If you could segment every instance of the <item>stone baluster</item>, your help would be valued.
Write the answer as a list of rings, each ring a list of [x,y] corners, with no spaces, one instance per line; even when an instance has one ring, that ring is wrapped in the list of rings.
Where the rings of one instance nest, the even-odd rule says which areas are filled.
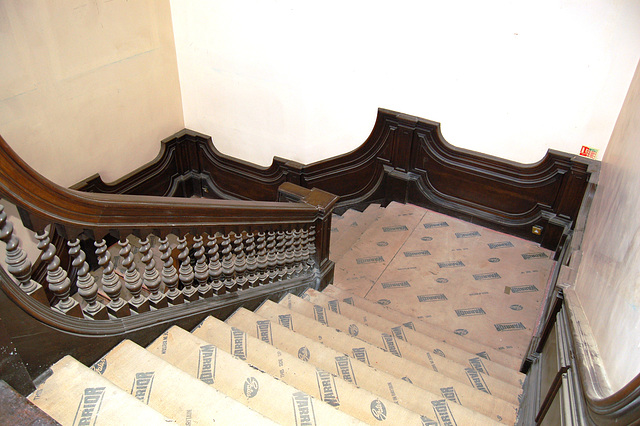
[[[285,235],[284,231],[278,231],[276,238],[276,267],[277,275],[276,280],[280,281],[284,279],[286,275],[286,259],[285,254],[286,242]]]
[[[162,281],[167,289],[167,291],[165,295],[168,301],[172,305],[176,305],[184,303],[184,295],[177,289],[179,280],[177,271],[174,265],[174,261],[171,255],[171,247],[167,238],[166,237],[159,240],[160,244],[159,250],[161,253],[161,259],[163,263],[162,274]]]
[[[267,241],[265,232],[259,232],[256,242],[257,242],[257,259],[258,279],[256,285],[265,285],[268,281],[268,266],[267,245]]]
[[[241,233],[236,233],[233,241],[234,249],[233,248],[235,261],[234,266],[234,272],[237,289],[246,289],[248,286],[248,281],[246,275],[246,271],[247,267],[246,262],[246,257],[244,249],[243,238]]]
[[[293,249],[294,265],[293,267],[294,271],[293,275],[298,276],[302,274],[303,268],[302,263],[303,259],[302,252],[302,230],[293,230],[293,242],[292,240]]]
[[[107,295],[111,299],[107,306],[108,312],[118,318],[121,318],[130,315],[129,305],[120,296],[122,285],[119,277],[115,272],[115,267],[111,258],[111,254],[108,250],[104,239],[99,242],[95,242],[97,257],[99,266],[104,268],[103,270],[101,282],[103,290]]]
[[[224,285],[221,279],[222,275],[222,265],[220,261],[220,257],[218,241],[220,234],[218,233],[214,236],[209,235],[207,245],[209,249],[207,253],[209,257],[209,263],[208,267],[209,271],[210,284],[213,292],[217,295],[224,293]]]
[[[150,306],[148,300],[141,294],[142,290],[142,279],[135,262],[130,242],[126,238],[119,241],[118,244],[121,248],[119,254],[122,260],[122,265],[125,270],[124,279],[124,284],[125,286],[132,296],[129,302],[131,309],[138,313],[150,311]]]
[[[238,290],[234,279],[234,267],[233,248],[230,242],[230,238],[228,235],[224,235],[222,239],[221,246],[222,266],[223,280],[225,292],[232,292]]]
[[[194,250],[194,256],[196,259],[196,264],[194,270],[195,274],[195,278],[198,283],[197,289],[200,297],[204,298],[213,297],[213,291],[208,282],[209,278],[209,268],[208,268],[204,245],[202,236],[196,236],[193,238],[194,242],[193,248]]]
[[[156,268],[156,262],[154,258],[151,243],[148,237],[141,241],[140,253],[142,257],[141,260],[145,268],[142,279],[143,279],[143,285],[149,290],[150,294],[148,298],[149,304],[153,307],[157,309],[168,307],[168,300],[162,291],[160,291],[160,287],[162,280],[159,273]]]
[[[258,267],[257,263],[255,238],[253,233],[247,233],[245,243],[246,267],[247,273],[248,287],[255,287],[259,285],[257,271]]]
[[[48,306],[49,304],[47,297],[41,285],[35,281],[31,279],[32,264],[27,257],[26,253],[21,249],[19,238],[13,234],[13,224],[7,220],[7,215],[4,210],[4,206],[0,205],[0,240],[4,241],[6,245],[6,256],[5,261],[8,272],[12,274],[18,282],[22,291],[44,304]]]
[[[66,271],[60,267],[60,260],[56,254],[56,248],[51,242],[49,236],[49,231],[45,230],[42,234],[36,234],[36,237],[39,241],[38,248],[42,251],[41,260],[47,264],[47,272],[46,279],[48,283],[49,289],[56,297],[53,308],[65,314],[81,318],[83,317],[82,311],[79,303],[69,296],[71,288],[71,283]]]
[[[267,244],[266,248],[267,252],[267,267],[268,283],[276,282],[278,273],[277,266],[277,256],[276,249],[277,245],[276,240],[276,233],[270,230],[267,234]]]
[[[191,265],[191,260],[189,255],[189,251],[186,240],[186,237],[178,238],[178,244],[177,249],[180,250],[178,257],[180,263],[179,272],[179,277],[180,281],[184,286],[183,291],[184,299],[188,301],[194,301],[199,298],[197,290],[193,285],[193,282],[195,278],[193,267]]]
[[[294,236],[293,231],[285,231],[285,249],[284,247],[285,254],[285,269],[286,273],[285,278],[287,279],[291,278],[294,274],[294,253],[293,242]]]
[[[72,265],[77,271],[77,276],[76,285],[78,289],[78,293],[86,303],[83,311],[86,318],[98,320],[107,320],[109,318],[106,306],[97,301],[98,289],[95,279],[90,273],[90,268],[86,260],[86,255],[80,247],[80,243],[79,239],[67,242],[69,249],[69,254],[72,259]]]

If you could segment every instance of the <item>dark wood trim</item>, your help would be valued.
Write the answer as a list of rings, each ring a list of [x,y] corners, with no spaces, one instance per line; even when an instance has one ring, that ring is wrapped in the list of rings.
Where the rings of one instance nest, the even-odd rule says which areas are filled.
[[[277,188],[284,182],[291,182],[306,188],[318,188],[341,197],[335,209],[339,213],[352,206],[363,206],[372,202],[388,203],[392,201],[408,202],[537,242],[550,249],[558,250],[567,234],[573,227],[591,174],[597,170],[598,162],[549,149],[544,158],[535,164],[524,165],[452,146],[442,136],[439,123],[387,110],[380,109],[372,132],[360,147],[349,153],[306,165],[276,157],[269,167],[262,167],[221,154],[206,135],[184,130],[163,141],[160,153],[154,162],[113,183],[107,184],[97,175],[75,185],[74,189],[94,192],[184,196],[199,195],[213,198],[270,201],[277,199]],[[541,230],[539,234],[532,233],[535,226]]]
[[[64,315],[40,303],[22,292],[2,268],[0,268],[0,312],[11,320],[4,323],[8,335],[27,368],[30,377],[34,379],[42,373],[52,364],[65,355],[71,355],[80,361],[88,365],[94,362],[111,348],[123,339],[130,339],[141,345],[145,346],[173,324],[190,330],[209,315],[224,319],[240,307],[254,309],[267,299],[277,301],[289,292],[300,294],[309,287],[317,287],[317,282],[325,282],[329,279],[323,274],[333,274],[332,269],[319,272],[319,276],[307,276],[213,297],[124,318],[107,320],[88,320]]]

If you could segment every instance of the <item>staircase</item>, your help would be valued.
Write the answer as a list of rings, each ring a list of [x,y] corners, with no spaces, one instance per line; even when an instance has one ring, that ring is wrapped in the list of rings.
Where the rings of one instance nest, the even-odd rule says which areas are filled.
[[[315,424],[466,425],[517,424],[525,376],[518,371],[538,318],[552,264],[552,253],[532,243],[411,205],[392,203],[385,208],[372,204],[363,212],[350,210],[332,220],[330,256],[336,263],[334,283],[321,291],[309,289],[299,296],[288,294],[278,302],[267,301],[253,312],[241,307],[223,322],[210,316],[190,332],[173,325],[145,348],[125,339],[89,368],[66,355],[37,380],[36,390],[27,398],[62,424],[165,424],[170,420],[180,424]]]

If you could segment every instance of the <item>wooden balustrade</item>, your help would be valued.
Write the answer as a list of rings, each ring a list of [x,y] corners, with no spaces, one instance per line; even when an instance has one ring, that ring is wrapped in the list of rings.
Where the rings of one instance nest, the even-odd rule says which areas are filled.
[[[39,260],[27,258],[1,206],[0,211],[0,237],[7,245],[6,270],[0,267],[0,311],[10,320],[5,325],[32,376],[37,376],[62,353],[71,353],[84,362],[91,363],[113,342],[127,337],[143,345],[162,327],[172,323],[191,327],[210,313],[223,318],[241,305],[252,309],[267,298],[275,299],[290,291],[299,293],[310,287],[322,287],[333,280],[333,264],[328,257],[328,240],[313,235],[329,235],[331,214],[338,197],[320,190],[299,188],[291,184],[283,185],[282,194],[295,194],[268,202],[84,193],[58,186],[35,172],[0,137],[0,196],[17,206],[24,226],[36,232],[42,254]],[[40,284],[31,278],[31,269],[40,271],[44,265],[47,269]],[[29,335],[39,335],[47,344],[39,344]],[[72,259],[67,269],[61,258]]]

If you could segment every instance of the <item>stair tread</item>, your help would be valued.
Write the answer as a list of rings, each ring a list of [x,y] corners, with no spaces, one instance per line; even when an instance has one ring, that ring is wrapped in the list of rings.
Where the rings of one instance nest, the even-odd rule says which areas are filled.
[[[386,399],[345,381],[294,356],[282,351],[271,345],[272,340],[271,323],[267,319],[258,323],[247,337],[246,361],[252,365],[309,394],[369,424],[422,425],[425,417],[397,405]],[[192,334],[228,352],[232,351],[233,333],[239,330],[213,317],[209,317],[193,330]]]
[[[369,227],[373,223],[383,214],[384,210],[379,205],[371,204],[360,214],[352,218],[345,218],[341,223],[342,226],[338,226],[339,231],[336,233],[332,233],[332,237],[337,237],[331,242],[330,249],[330,258],[336,262],[347,252]]]
[[[217,424],[236,424],[239,415],[243,420],[251,424],[275,424],[256,412],[209,386],[202,380],[198,380],[129,340],[124,340],[93,365],[92,369],[138,399],[179,424],[204,424],[213,421]]]
[[[151,352],[194,377],[199,377],[201,371],[200,367],[201,353],[208,352],[213,359],[212,364],[214,369],[212,386],[241,403],[260,413],[266,417],[280,424],[296,425],[298,421],[315,421],[320,424],[360,424],[361,422],[306,394],[249,365],[244,360],[246,356],[246,339],[239,333],[234,341],[233,350],[230,354],[174,325],[146,348]]]
[[[454,387],[462,405],[487,415],[496,415],[505,418],[515,415],[518,406],[491,395],[479,374],[469,375],[473,381],[482,391],[468,384],[451,379],[441,374],[407,360],[395,356],[363,341],[359,340],[318,323],[314,320],[292,311],[283,306],[268,300],[255,313],[277,322],[280,315],[289,315],[297,332],[320,341],[324,344],[342,352],[354,355],[354,350],[366,357],[366,361],[375,367],[383,370],[399,378],[409,375],[412,382],[416,385],[434,393],[439,392],[443,388]]]
[[[465,358],[463,363],[459,363],[447,358],[433,354],[428,350],[409,342],[407,335],[411,335],[411,330],[404,331],[404,326],[392,327],[387,330],[379,330],[365,323],[330,310],[326,304],[311,302],[290,294],[282,299],[280,303],[288,308],[333,328],[369,343],[379,348],[390,352],[397,356],[438,372],[452,379],[465,383],[469,380],[469,374],[481,374],[485,385],[490,390],[492,395],[515,404],[519,404],[518,397],[522,392],[522,382],[510,383],[490,375],[485,364],[476,356]],[[375,315],[365,315],[364,320],[375,320]],[[473,363],[469,362],[469,358],[475,359]]]
[[[516,370],[502,365],[480,356],[475,353],[469,352],[416,331],[400,322],[392,322],[378,315],[347,303],[343,303],[338,299],[309,288],[303,295],[306,300],[320,305],[349,319],[361,322],[382,332],[396,334],[398,338],[438,355],[437,360],[442,361],[442,359],[453,361],[461,365],[470,366],[492,377],[497,378],[504,382],[521,388],[525,379],[525,375]]]
[[[149,407],[70,356],[66,356],[57,362],[45,373],[46,377],[40,380],[35,391],[27,398],[61,424],[124,425],[148,425],[159,424],[166,425],[168,421],[166,417]]]
[[[323,290],[323,294],[339,299],[349,304],[377,315],[395,323],[410,324],[415,331],[477,355],[483,356],[495,362],[515,370],[520,368],[521,360],[509,354],[500,351],[482,343],[478,342],[431,324],[424,322],[419,319],[374,302],[352,294],[334,285],[329,285]]]
[[[331,372],[347,381],[392,401],[415,412],[422,412],[426,409],[433,410],[433,414],[426,417],[435,417],[443,424],[452,420],[460,424],[488,425],[497,423],[494,416],[490,418],[459,404],[453,389],[444,389],[436,393],[429,392],[405,380],[399,379],[366,363],[354,361],[343,352],[335,350],[317,341],[304,336],[289,329],[293,325],[284,317],[274,321],[270,320],[273,346],[294,356],[302,357],[315,366]],[[255,312],[242,308],[235,311],[225,322],[257,337],[258,324],[266,319]],[[515,413],[511,418],[502,421],[507,424],[515,424]]]

